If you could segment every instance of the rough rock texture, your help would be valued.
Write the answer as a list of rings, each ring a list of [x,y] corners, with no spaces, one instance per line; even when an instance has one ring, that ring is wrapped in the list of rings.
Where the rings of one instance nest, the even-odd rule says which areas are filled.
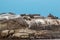
[[[29,26],[30,29],[39,30],[59,30],[60,28],[60,23],[59,25],[60,22],[58,20],[54,19],[34,19],[30,21]]]
[[[8,20],[6,18],[0,19],[0,38],[31,38],[31,39],[34,39],[34,38],[41,38],[41,39],[44,39],[44,38],[47,39],[48,38],[48,39],[55,39],[55,38],[60,38],[60,19],[55,19],[55,17],[54,18],[52,18],[53,16],[50,15],[50,16],[48,16],[49,18],[47,18],[45,19],[45,17],[41,19],[38,18],[37,19],[34,19],[34,15],[25,15],[25,14],[24,15],[21,15],[21,17],[15,18],[13,17],[13,19],[10,19],[8,18],[9,16],[7,16]],[[39,15],[37,15],[38,17]],[[24,15],[25,15],[25,16]],[[35,15],[36,16],[36,15]],[[51,17],[51,18],[50,17]],[[49,19],[50,18],[50,19]]]
[[[24,19],[20,18],[15,18],[17,19],[13,19],[0,21],[0,30],[11,29],[18,29],[28,27],[28,25]]]

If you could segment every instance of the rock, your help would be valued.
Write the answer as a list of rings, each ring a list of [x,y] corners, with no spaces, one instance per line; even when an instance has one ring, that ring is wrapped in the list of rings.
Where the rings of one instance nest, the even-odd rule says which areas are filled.
[[[39,30],[58,30],[60,28],[59,25],[59,21],[58,21],[55,19],[34,19],[29,22],[29,27],[30,29]]]
[[[19,38],[20,37],[20,33],[15,33],[11,36],[14,37],[18,37]]]
[[[24,28],[28,27],[28,25],[24,19],[22,18],[17,18],[13,19],[7,20],[3,22],[3,20],[0,24],[2,24],[0,26],[0,30],[4,30],[9,29],[9,30],[13,29],[17,29]]]
[[[14,33],[15,31],[14,30],[10,30],[9,33],[10,35]]]
[[[28,27],[28,25],[25,20],[21,18],[16,18],[18,19],[9,20],[8,23],[8,29],[15,29],[24,28]]]
[[[7,37],[9,34],[9,30],[4,30],[2,31],[1,32],[1,36],[3,37]]]
[[[35,19],[31,20],[31,21],[29,25],[30,30],[31,29],[39,30],[43,29],[41,30],[45,29],[46,23],[44,19]]]
[[[27,20],[31,20],[32,19],[28,16],[23,16],[23,19]]]
[[[19,38],[28,38],[29,36],[29,34],[27,33],[15,33],[11,36],[14,38],[14,37]]]

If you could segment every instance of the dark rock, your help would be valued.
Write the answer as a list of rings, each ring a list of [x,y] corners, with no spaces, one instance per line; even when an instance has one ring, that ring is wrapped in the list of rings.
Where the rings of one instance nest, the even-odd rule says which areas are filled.
[[[11,29],[17,29],[24,28],[28,27],[28,25],[24,19],[20,18],[16,18],[16,19],[5,20],[0,23],[1,25],[0,26],[0,30]]]

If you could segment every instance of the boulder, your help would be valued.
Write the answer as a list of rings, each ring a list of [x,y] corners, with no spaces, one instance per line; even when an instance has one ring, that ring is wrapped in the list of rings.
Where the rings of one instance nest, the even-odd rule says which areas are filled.
[[[15,31],[13,30],[9,30],[9,34],[11,35],[14,34]]]
[[[9,30],[4,30],[2,31],[1,32],[1,36],[3,37],[7,37],[9,34]]]
[[[30,36],[28,35],[30,34],[26,33],[22,32],[24,33],[14,33],[12,36],[13,39],[14,37],[17,38],[28,38]]]

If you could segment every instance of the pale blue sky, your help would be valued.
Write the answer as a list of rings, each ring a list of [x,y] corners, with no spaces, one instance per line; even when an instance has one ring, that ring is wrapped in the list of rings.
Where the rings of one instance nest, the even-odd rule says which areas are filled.
[[[52,14],[57,16],[60,17],[60,0],[0,0],[0,13],[5,12],[13,12],[17,14],[24,13],[33,13],[31,14],[35,13],[39,13],[44,16],[47,16],[49,14],[47,13],[52,13]]]

